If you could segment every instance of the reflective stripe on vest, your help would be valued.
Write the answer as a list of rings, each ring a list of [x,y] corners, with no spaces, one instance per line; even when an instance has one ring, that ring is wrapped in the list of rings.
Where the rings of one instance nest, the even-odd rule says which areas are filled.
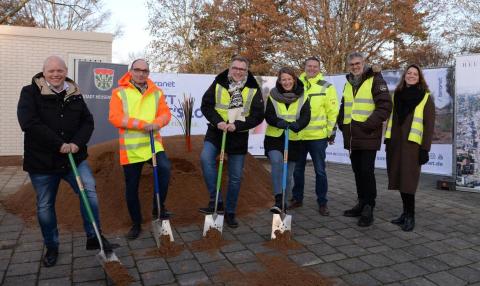
[[[300,136],[302,140],[312,140],[323,139],[328,137],[327,130],[327,120],[325,108],[325,105],[330,103],[326,96],[327,95],[326,91],[331,85],[330,83],[324,80],[318,80],[315,84],[311,84],[309,89],[305,90],[305,94],[309,97],[309,101],[311,112],[311,118],[309,123],[304,129],[300,131]],[[308,81],[307,79],[304,80]]]
[[[158,104],[161,95],[158,90],[153,93],[143,95],[137,90],[133,88],[128,88],[126,89],[119,89],[119,94],[122,101],[122,104],[124,116],[122,124],[122,128],[126,128],[128,123],[129,118],[135,118],[133,122],[134,127],[137,129],[141,120],[151,123],[155,120],[158,108]],[[120,143],[119,150],[125,152],[128,159],[128,164],[149,160],[152,156],[149,133],[142,130],[124,129],[121,129],[119,135]],[[157,152],[164,151],[163,145],[162,145],[159,131],[157,131],[155,135],[155,149]]]
[[[344,115],[343,124],[350,124],[352,119],[361,122],[365,122],[375,109],[375,105],[371,91],[373,83],[373,77],[370,77],[362,83],[355,96],[353,96],[353,88],[351,84],[347,81],[345,85],[343,94],[344,102]]]
[[[227,89],[217,83],[216,88],[215,105],[215,109],[219,114],[226,123],[228,119],[228,108],[230,101],[231,97]],[[250,109],[253,99],[253,98],[257,90],[258,89],[245,87],[242,91],[243,107],[244,111],[242,112],[242,116],[247,117],[250,113]]]
[[[423,118],[424,108],[428,99],[430,94],[426,92],[422,100],[416,107],[414,111],[413,118],[408,137],[408,141],[414,142],[421,145],[423,140]],[[386,130],[385,134],[385,138],[391,139],[391,133],[393,122],[393,112],[392,112],[388,121]],[[392,102],[394,102],[394,95],[392,95]]]
[[[293,122],[297,120],[300,116],[301,110],[306,101],[306,97],[303,95],[294,102],[289,105],[287,110],[286,104],[276,101],[270,94],[269,97],[274,107],[277,117],[282,119],[288,122]],[[283,134],[284,130],[271,125],[267,125],[265,135],[273,137],[279,137]],[[300,140],[299,134],[291,131],[289,133],[289,140],[294,141]]]

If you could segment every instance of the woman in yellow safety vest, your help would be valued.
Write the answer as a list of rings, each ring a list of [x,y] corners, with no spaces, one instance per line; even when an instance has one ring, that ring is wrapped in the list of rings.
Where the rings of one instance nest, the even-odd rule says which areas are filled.
[[[414,215],[415,207],[415,194],[418,184],[422,165],[426,164],[429,160],[429,154],[434,130],[435,114],[435,106],[421,69],[417,65],[411,64],[404,72],[399,83],[396,88],[393,97],[393,111],[388,121],[385,136],[388,178],[389,178],[388,189],[399,190],[400,192],[403,204],[403,211],[400,217],[392,220],[391,222],[400,226],[403,231],[413,231],[415,223]]]
[[[304,87],[292,68],[285,67],[280,69],[275,87],[270,92],[267,102],[265,117],[267,124],[264,143],[265,154],[269,158],[271,165],[271,172],[275,202],[270,211],[276,213],[280,213],[282,208],[282,182],[284,155],[285,129],[289,129],[288,159],[287,186],[286,190],[290,189],[295,163],[302,147],[302,142],[298,136],[298,132],[307,126],[310,120],[310,105],[308,101],[308,97],[304,96]],[[286,196],[284,202],[288,201]]]

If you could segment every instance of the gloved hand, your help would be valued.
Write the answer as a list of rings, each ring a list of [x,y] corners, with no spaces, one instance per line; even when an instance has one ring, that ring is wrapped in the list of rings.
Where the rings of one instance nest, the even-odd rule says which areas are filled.
[[[277,128],[284,129],[286,129],[288,126],[289,128],[289,126],[288,122],[282,119],[278,121],[277,124]]]
[[[420,149],[419,152],[419,164],[422,165],[426,164],[429,160],[429,155],[428,151],[424,150],[425,149]]]
[[[289,125],[289,129],[296,133],[300,131],[300,128],[298,123],[296,122],[294,122]]]

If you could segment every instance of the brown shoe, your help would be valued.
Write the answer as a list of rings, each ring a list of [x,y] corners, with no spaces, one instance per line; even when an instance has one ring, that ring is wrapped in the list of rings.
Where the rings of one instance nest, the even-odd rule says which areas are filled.
[[[292,199],[290,205],[289,204],[288,209],[293,209],[303,206],[303,203],[295,200],[296,199]]]
[[[328,207],[325,205],[319,207],[319,211],[320,215],[325,216],[329,216],[330,214]]]

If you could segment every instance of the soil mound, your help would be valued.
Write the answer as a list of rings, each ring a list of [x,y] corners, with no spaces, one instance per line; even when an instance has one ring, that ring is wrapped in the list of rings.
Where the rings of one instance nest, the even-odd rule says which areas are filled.
[[[203,179],[200,163],[200,155],[203,145],[203,136],[192,136],[192,149],[190,153],[186,151],[184,136],[172,136],[162,138],[167,156],[171,162],[171,176],[166,206],[168,210],[175,214],[170,221],[173,226],[178,226],[203,223],[204,216],[198,212],[198,207],[205,207],[208,203],[208,194]],[[96,180],[98,197],[100,206],[100,216],[103,232],[109,233],[127,230],[131,226],[125,199],[125,187],[123,170],[119,163],[117,139],[89,147],[89,162]],[[268,208],[272,201],[270,176],[259,161],[248,153],[245,160],[243,177],[237,210],[237,216],[243,216],[264,208]],[[62,229],[67,230],[82,231],[82,223],[79,208],[79,199],[65,182],[62,182],[57,195],[56,208],[58,222]],[[28,223],[36,220],[35,193],[32,188],[31,184],[27,184],[2,202],[8,211],[21,217]],[[145,224],[151,221],[151,216],[153,192],[153,180],[152,167],[148,164],[144,164],[139,190],[143,216]],[[225,162],[222,180],[222,194],[225,198],[229,163]]]

